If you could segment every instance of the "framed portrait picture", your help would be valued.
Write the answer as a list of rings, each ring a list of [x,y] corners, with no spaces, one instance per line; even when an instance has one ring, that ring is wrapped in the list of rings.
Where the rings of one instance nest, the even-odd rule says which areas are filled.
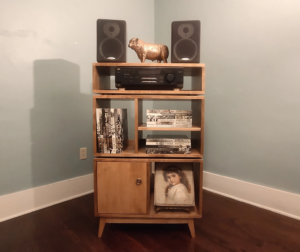
[[[194,178],[193,175],[193,163],[155,163],[155,168],[154,191],[154,206],[182,207],[186,207],[195,206]]]

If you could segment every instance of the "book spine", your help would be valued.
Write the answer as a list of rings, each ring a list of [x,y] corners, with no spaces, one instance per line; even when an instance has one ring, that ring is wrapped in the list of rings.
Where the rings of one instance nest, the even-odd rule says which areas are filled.
[[[159,142],[152,142],[150,143],[146,143],[146,146],[161,147],[174,147],[185,146],[189,146],[192,144],[188,143],[171,143],[165,142],[167,143]]]
[[[146,144],[148,142],[172,142],[172,143],[176,142],[180,143],[178,142],[183,142],[187,143],[191,141],[189,138],[185,139],[178,139],[180,138],[176,139],[162,138],[147,138],[146,140]]]
[[[146,110],[146,113],[169,113],[167,114],[172,113],[179,113],[177,114],[182,113],[192,113],[192,110],[162,110],[156,109],[152,109],[150,110]]]
[[[151,125],[147,125],[147,127],[157,127],[155,128],[163,127],[168,128],[166,127],[177,128],[175,127],[180,128],[184,127],[188,128],[192,127],[192,124],[149,124]]]
[[[184,149],[176,148],[169,149],[165,148],[146,148],[146,154],[189,154],[191,153],[191,149],[189,148]]]

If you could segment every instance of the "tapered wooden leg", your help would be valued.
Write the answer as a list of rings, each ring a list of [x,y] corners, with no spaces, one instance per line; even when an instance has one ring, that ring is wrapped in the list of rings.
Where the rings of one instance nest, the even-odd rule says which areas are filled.
[[[194,221],[193,219],[189,219],[188,222],[188,224],[192,238],[195,238],[195,234]]]
[[[105,218],[100,218],[99,227],[98,237],[101,237],[105,226],[106,220]]]

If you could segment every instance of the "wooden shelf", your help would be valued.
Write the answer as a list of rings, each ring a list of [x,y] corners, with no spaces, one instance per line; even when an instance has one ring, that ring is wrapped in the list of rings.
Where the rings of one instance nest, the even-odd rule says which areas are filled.
[[[199,151],[193,148],[191,149],[191,153],[189,154],[146,154],[146,148],[144,147],[140,148],[139,147],[138,154],[136,155],[140,156],[153,157],[158,157],[163,158],[161,157],[170,158],[201,158],[204,156],[202,155],[201,155]]]
[[[195,95],[195,94],[199,95],[203,95],[205,93],[202,91],[198,91],[180,90],[124,90],[112,89],[110,90],[96,90],[92,91],[95,93],[102,94],[143,94],[153,94],[157,95],[161,94],[176,95]]]
[[[154,158],[150,157],[138,158],[135,157],[130,159],[130,162],[174,162],[174,160],[179,163],[191,162],[196,163],[200,163],[200,165],[203,161],[203,159],[196,158],[192,159],[178,158],[175,159],[171,158]],[[111,162],[117,160],[113,157],[115,156],[110,155],[111,158],[103,157],[96,157],[94,158],[94,162]],[[117,161],[120,162],[127,162],[129,158],[125,157],[123,158],[118,158]]]
[[[146,153],[146,149],[144,146],[139,148],[137,153],[136,151],[135,153],[135,146],[132,140],[126,149],[121,152],[123,153],[118,154],[102,153],[94,152],[94,156],[97,157],[132,157],[136,158],[137,157],[141,157],[146,158],[144,157],[155,158],[202,158],[203,156],[197,149],[193,148],[191,150],[191,154],[148,154]]]
[[[93,98],[93,135],[94,155],[98,157],[100,156],[107,157],[111,155],[118,157],[127,157],[131,156],[136,157],[143,157],[147,156],[152,157],[183,157],[190,158],[192,157],[203,158],[204,120],[204,112],[205,100],[204,96],[198,96],[194,95],[192,96],[184,95],[180,96],[170,95],[155,95],[155,96],[147,94],[131,95],[124,95],[116,94],[114,95],[94,95]],[[120,154],[103,154],[97,153],[96,117],[96,108],[102,108],[111,107],[110,102],[114,100],[119,100],[131,102],[134,102],[134,111],[128,112],[134,114],[134,126],[129,129],[133,130],[135,140],[131,140],[130,146]],[[176,106],[180,106],[181,101],[190,101],[190,109],[192,110],[193,126],[191,127],[147,127],[145,123],[141,123],[146,120],[146,114],[143,114],[143,100],[153,101],[156,100],[172,100],[176,101]],[[172,131],[191,132],[192,148],[192,154],[146,154],[145,147],[140,146],[141,134],[144,131]]]
[[[121,63],[115,62],[117,63],[112,63],[108,62],[108,63],[103,62],[101,63],[93,63],[92,66],[95,67],[100,67],[106,71],[111,75],[115,75],[115,69],[118,67],[183,67],[184,69],[184,76],[191,76],[193,75],[195,70],[201,68],[205,68],[205,64],[201,63]]]
[[[93,75],[93,93],[104,94],[157,94],[180,95],[203,95],[205,92],[205,64],[197,63],[93,63],[92,67]],[[180,90],[140,90],[120,90],[115,88],[115,83],[111,83],[110,77],[115,75],[115,71],[117,67],[178,67],[182,67],[184,71],[184,76],[186,77],[191,76],[191,89],[189,90],[184,88]]]
[[[124,218],[128,217],[133,218],[138,218],[155,219],[164,218],[169,219],[180,218],[178,219],[196,218],[200,218],[202,217],[201,213],[200,215],[196,206],[191,207],[191,211],[190,212],[170,211],[161,211],[157,212],[155,211],[154,200],[154,195],[152,192],[150,198],[150,203],[149,207],[148,214],[108,214],[110,213],[104,214],[98,214],[99,217],[112,218],[112,217],[119,218]]]
[[[104,218],[115,218],[138,219],[170,219],[185,219],[202,218],[202,197],[203,175],[203,159],[191,159],[179,158],[175,159],[165,158],[122,158],[118,159],[108,158],[94,158],[94,167],[95,181],[94,185],[95,197],[95,215]],[[110,165],[112,161],[113,163],[117,162],[121,164],[128,162],[132,163],[135,169],[140,169],[141,163],[158,162],[173,162],[175,161],[178,163],[193,163],[194,178],[195,198],[195,206],[191,207],[190,212],[164,211],[160,211],[156,212],[154,204],[154,194],[153,190],[149,190],[147,193],[149,196],[149,200],[147,204],[147,210],[143,213],[99,213],[97,205],[99,189],[98,187],[97,180],[98,169],[104,164],[106,163]],[[150,174],[152,174],[151,169],[148,169],[148,181],[144,183],[146,183],[148,188],[150,187]],[[144,222],[146,223],[152,223],[151,222]],[[138,165],[134,165],[135,162]],[[152,183],[154,182],[152,179]]]
[[[98,236],[101,237],[104,227],[106,223],[187,223],[193,236],[195,235],[193,219],[202,217],[203,158],[205,91],[205,64],[183,63],[93,63],[92,67],[93,75],[93,99],[93,137],[94,161],[94,206],[95,216],[100,217],[99,230]],[[161,211],[155,212],[153,186],[153,176],[150,165],[154,163],[193,163],[195,205],[190,212]],[[158,88],[150,90],[136,90],[116,89],[113,78],[117,67],[181,67],[184,71],[184,89],[164,90]],[[122,101],[122,108],[127,109],[127,119],[129,123],[128,146],[119,154],[97,153],[96,108],[110,108]],[[155,131],[155,133],[170,131],[174,134],[180,134],[185,131],[190,135],[192,149],[190,154],[146,154],[145,139],[145,131]],[[162,109],[169,109],[178,110],[187,109],[192,110],[192,127],[150,127],[146,125],[146,109],[156,109],[160,104],[164,104]],[[144,181],[138,184],[138,180]]]
[[[95,95],[94,94],[93,99],[130,99],[135,100],[133,99],[138,99],[143,100],[141,99],[152,100],[203,100],[206,98],[203,96],[198,96],[194,95],[192,96],[184,95],[186,96],[167,95],[157,95],[155,96],[147,94],[142,93],[138,95],[122,95],[118,94],[112,95]]]

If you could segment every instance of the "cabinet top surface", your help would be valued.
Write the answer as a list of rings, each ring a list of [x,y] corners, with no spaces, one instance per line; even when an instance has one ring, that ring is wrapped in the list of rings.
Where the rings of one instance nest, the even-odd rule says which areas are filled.
[[[205,67],[205,64],[201,63],[127,63],[113,62],[115,63],[107,62],[103,62],[101,63],[93,63],[93,66],[114,67],[122,66],[135,67]]]

